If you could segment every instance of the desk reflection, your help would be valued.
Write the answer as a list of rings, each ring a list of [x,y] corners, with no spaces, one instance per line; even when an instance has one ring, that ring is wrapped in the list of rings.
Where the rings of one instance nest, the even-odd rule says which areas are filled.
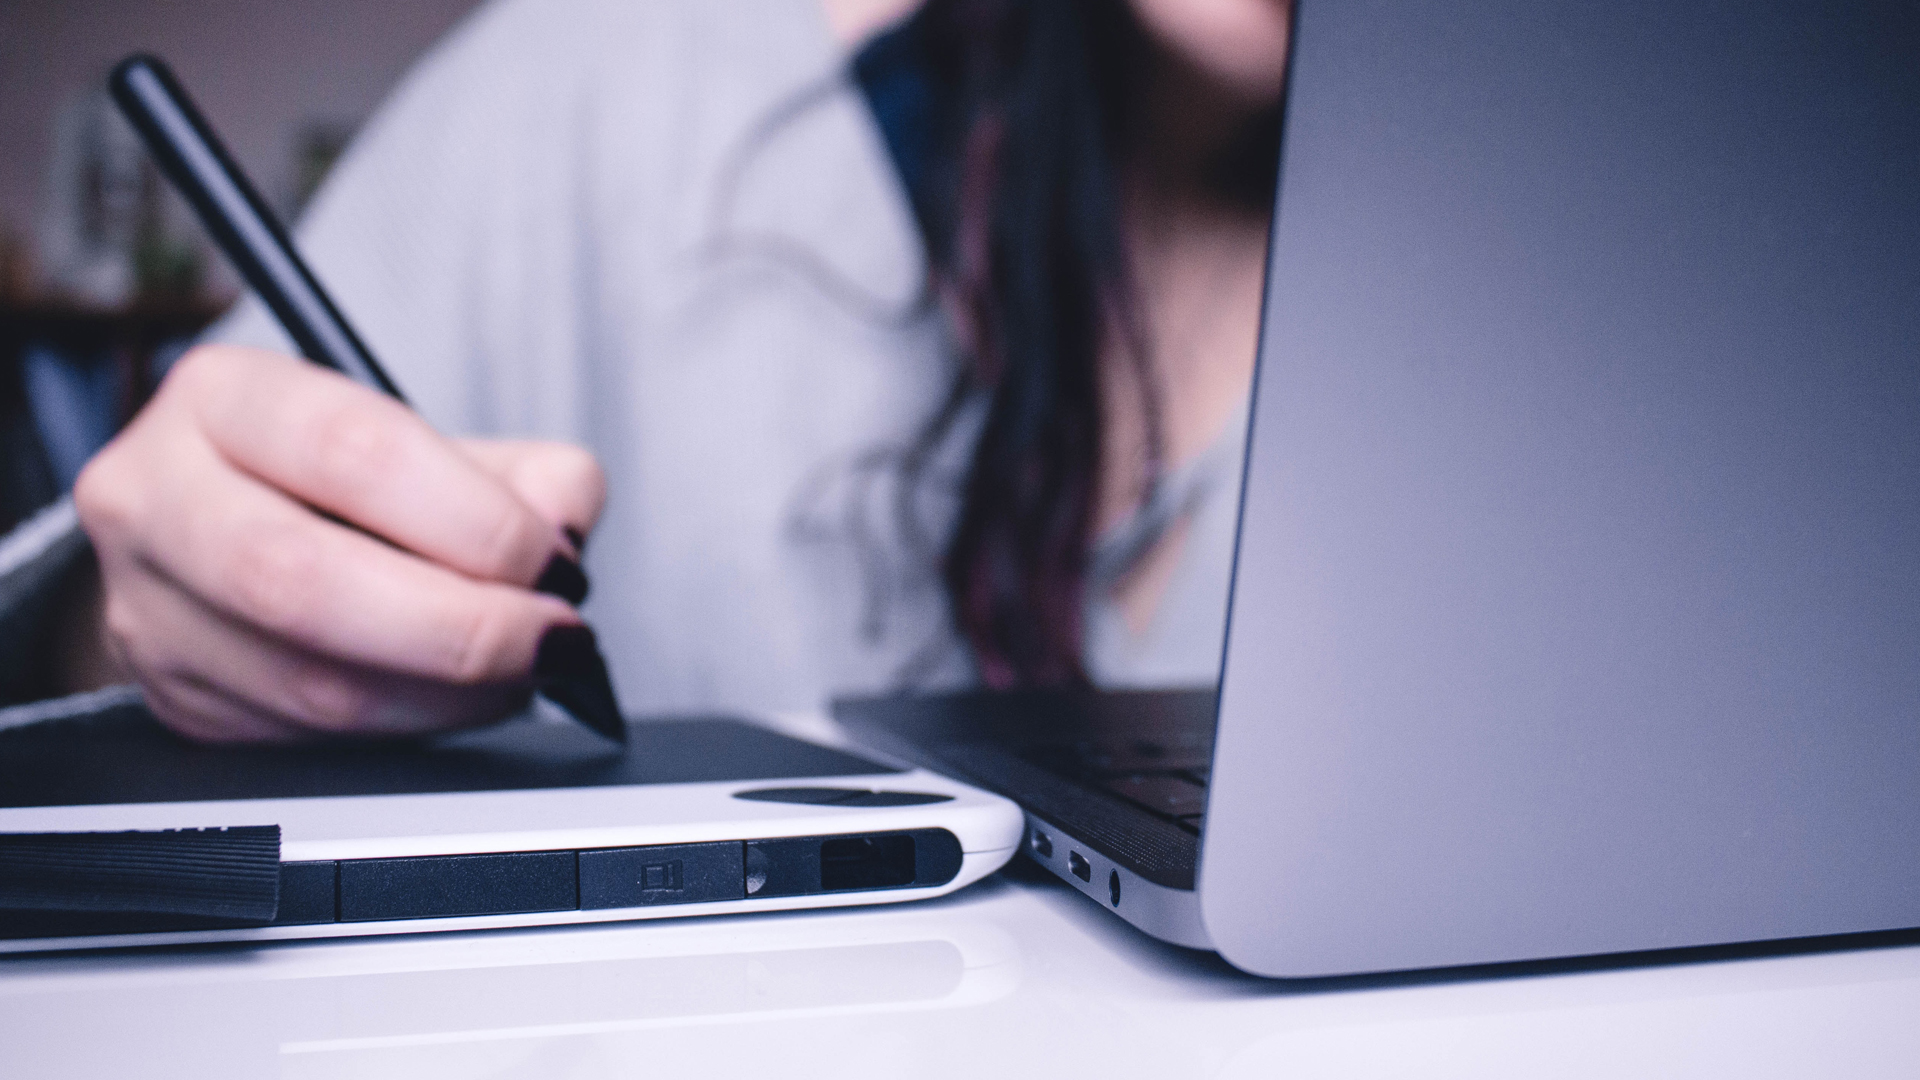
[[[758,1058],[781,1072],[806,1061],[884,1072],[885,1040],[858,1034],[862,1015],[973,1006],[1011,994],[1020,983],[1021,959],[1013,938],[995,926],[963,918],[891,918],[888,912],[864,912],[860,918],[752,917],[318,943],[247,950],[215,949],[14,961],[6,966],[6,1057],[35,1065],[33,1074],[86,1076],[499,1077],[571,1075],[617,1065],[696,1075],[732,1072]]]

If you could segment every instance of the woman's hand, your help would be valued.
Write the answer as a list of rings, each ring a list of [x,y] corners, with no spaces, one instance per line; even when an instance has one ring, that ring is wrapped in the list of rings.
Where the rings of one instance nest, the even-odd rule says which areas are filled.
[[[578,560],[575,538],[590,531],[604,499],[604,479],[590,454],[558,443],[455,441],[441,436],[401,404],[328,371],[284,356],[236,347],[201,346],[180,359],[146,409],[86,467],[75,486],[75,505],[100,559],[108,643],[138,680],[159,719],[181,734],[206,741],[287,741],[326,735],[397,735],[445,730],[495,720],[526,703],[539,643],[549,629],[581,622],[568,602],[530,589],[557,558]]]

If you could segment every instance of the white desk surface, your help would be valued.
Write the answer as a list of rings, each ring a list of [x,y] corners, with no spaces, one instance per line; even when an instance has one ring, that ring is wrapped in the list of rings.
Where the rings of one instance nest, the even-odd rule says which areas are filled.
[[[596,1077],[1119,1077],[1920,1076],[1920,946],[1542,974],[1306,988],[1243,977],[1212,956],[1165,946],[1141,935],[1062,885],[1016,870],[935,902],[818,912],[280,945],[0,960],[0,1077],[579,1078]]]

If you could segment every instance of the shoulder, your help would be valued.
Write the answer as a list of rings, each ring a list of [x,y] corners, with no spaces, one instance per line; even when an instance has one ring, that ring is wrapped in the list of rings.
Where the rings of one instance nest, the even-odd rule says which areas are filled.
[[[539,197],[553,212],[571,212],[566,195],[579,193],[581,174],[603,175],[613,168],[644,188],[641,173],[680,173],[691,165],[709,163],[717,147],[794,89],[838,69],[844,59],[815,0],[642,0],[491,0],[426,53],[364,130],[348,155],[371,172],[401,192],[427,182],[432,191],[416,192],[430,205],[474,205]]]
[[[493,100],[536,100],[553,91],[593,84],[637,85],[635,79],[661,86],[719,78],[772,84],[789,80],[839,54],[817,0],[642,0],[490,0],[422,57],[403,92],[428,94],[448,89]]]

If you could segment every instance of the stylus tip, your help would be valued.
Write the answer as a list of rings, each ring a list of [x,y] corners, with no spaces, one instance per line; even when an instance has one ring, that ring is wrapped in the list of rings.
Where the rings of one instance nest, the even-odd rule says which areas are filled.
[[[623,745],[627,742],[627,728],[615,696],[604,660],[599,651],[593,630],[583,625],[551,627],[544,635],[539,646],[534,671],[538,691],[598,734]]]

